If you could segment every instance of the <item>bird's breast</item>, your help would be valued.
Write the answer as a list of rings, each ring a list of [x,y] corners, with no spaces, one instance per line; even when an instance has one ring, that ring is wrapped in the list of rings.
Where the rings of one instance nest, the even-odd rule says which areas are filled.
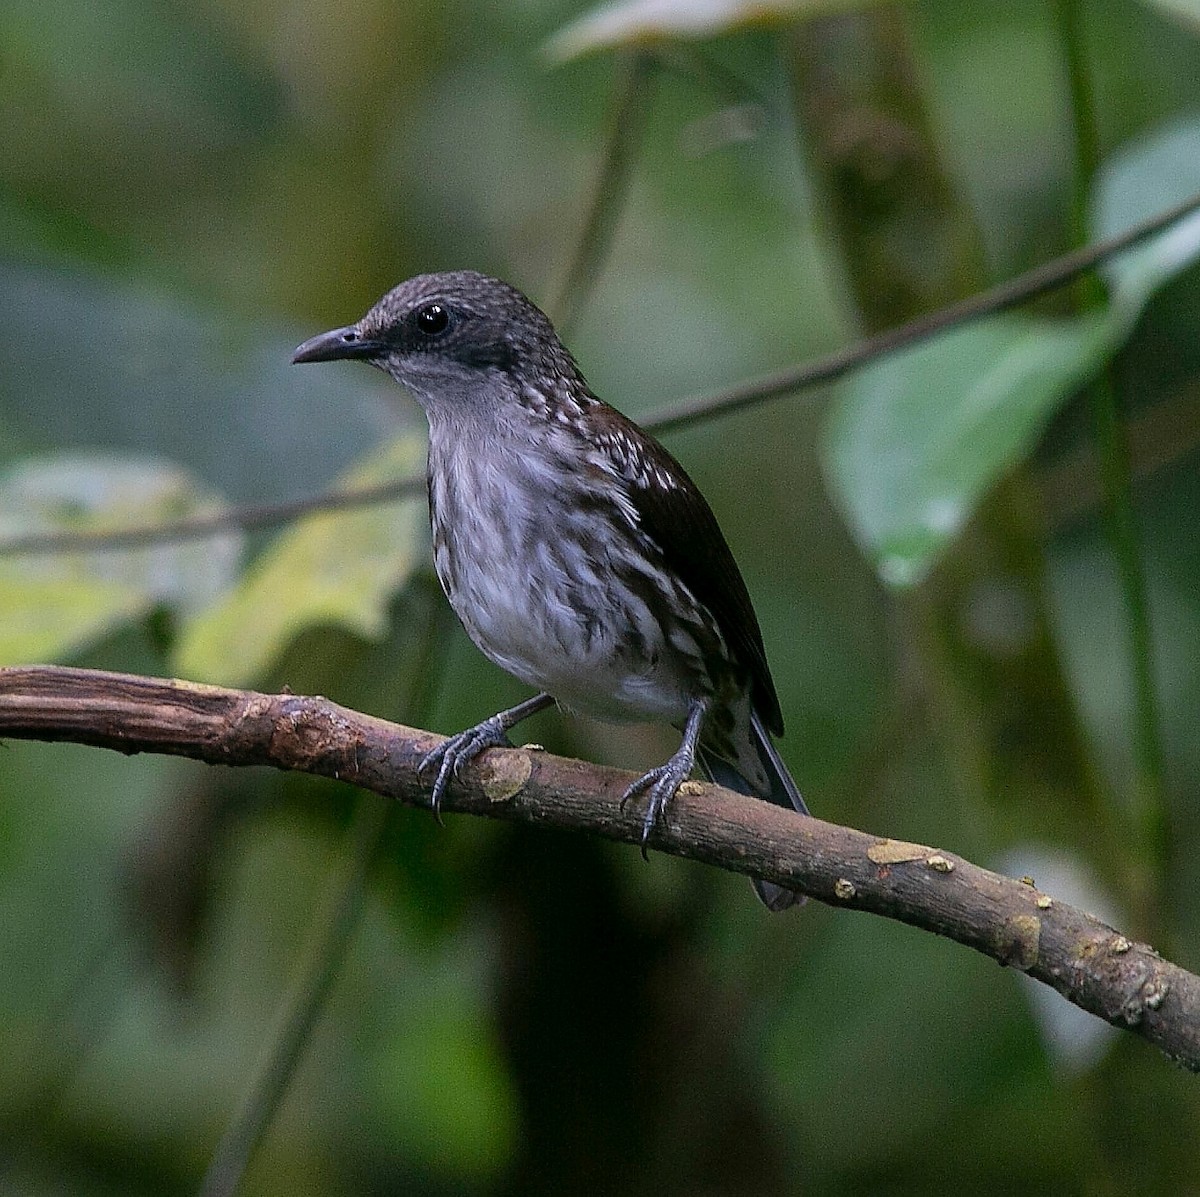
[[[575,461],[532,452],[500,452],[494,443],[472,451],[459,439],[449,441],[433,436],[430,449],[429,492],[435,569],[449,600],[472,640],[490,659],[525,682],[551,694],[565,706],[606,718],[682,720],[692,699],[710,688],[705,661],[716,633],[711,620],[663,569],[659,553],[640,539],[615,496],[606,495],[607,481]]]

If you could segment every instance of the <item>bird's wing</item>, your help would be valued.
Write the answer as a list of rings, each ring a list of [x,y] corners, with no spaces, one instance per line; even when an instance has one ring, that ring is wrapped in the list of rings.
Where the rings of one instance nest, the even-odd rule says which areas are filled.
[[[600,402],[584,411],[592,441],[600,445],[627,483],[641,530],[660,548],[666,564],[712,614],[735,660],[750,673],[752,702],[767,729],[778,736],[783,732],[782,715],[764,649],[761,633],[746,585],[709,504],[676,459],[660,444],[616,410]]]

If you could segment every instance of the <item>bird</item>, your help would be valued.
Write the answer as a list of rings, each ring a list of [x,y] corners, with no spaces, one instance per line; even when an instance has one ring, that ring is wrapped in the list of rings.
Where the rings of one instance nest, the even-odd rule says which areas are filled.
[[[610,721],[663,721],[683,730],[678,751],[627,787],[620,806],[643,798],[642,852],[680,786],[698,766],[716,783],[808,815],[807,807],[772,738],[783,734],[782,714],[749,592],[711,508],[681,464],[656,439],[594,394],[547,316],[515,286],[473,270],[420,274],[388,291],[358,322],[309,338],[295,350],[294,364],[358,359],[379,368],[408,390],[424,410],[429,426],[427,477],[434,567],[441,586],[469,637],[485,656],[538,693],[443,741],[420,761],[419,774],[435,773],[430,804],[437,815],[451,778],[487,747],[511,746],[508,731],[550,704]],[[759,899],[771,910],[785,910],[801,899],[792,889],[752,878]]]

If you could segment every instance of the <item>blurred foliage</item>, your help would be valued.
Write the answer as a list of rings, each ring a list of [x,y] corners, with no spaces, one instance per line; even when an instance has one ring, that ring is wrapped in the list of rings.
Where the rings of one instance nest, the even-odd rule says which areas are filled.
[[[765,3],[761,0],[708,0],[704,4],[691,0],[617,0],[592,9],[556,33],[545,46],[545,52],[552,61],[566,61],[595,51],[646,45],[668,45],[678,39],[705,39],[755,26],[787,27],[802,17],[811,17],[865,5],[866,0],[777,0]]]
[[[571,271],[622,53],[647,53],[657,77],[609,248],[570,338],[593,387],[636,417],[673,398],[790,364],[853,338],[863,323],[847,242],[833,233],[801,92],[809,31],[847,38],[843,3],[526,5],[112,0],[0,4],[0,534],[124,525],[420,470],[413,405],[381,378],[350,365],[292,371],[288,351],[307,335],[353,318],[414,271],[467,265],[506,276],[545,303]],[[767,918],[737,878],[568,836],[396,810],[385,827],[350,954],[243,1186],[246,1193],[473,1193],[1021,1190],[1183,1192],[1200,1185],[1200,1101],[1194,1080],[961,948],[890,923],[812,905],[793,917]],[[1130,912],[1120,831],[1134,779],[1130,661],[1079,385],[1111,360],[1130,432],[1169,786],[1172,852],[1152,887],[1165,944],[1184,967],[1200,968],[1199,743],[1192,714],[1200,704],[1200,396],[1198,228],[1194,219],[1107,266],[1108,307],[1083,319],[1066,293],[878,362],[834,391],[796,396],[674,434],[670,443],[712,501],[754,594],[790,731],[782,749],[820,816],[950,848],[1123,920]],[[350,825],[352,797],[334,783],[16,742],[0,753],[0,1191],[32,1194],[193,1193],[264,1052]],[[380,715],[455,731],[524,695],[470,647],[423,572],[424,515],[414,503],[321,515],[280,532],[110,553],[0,557],[0,654],[315,692]],[[897,6],[940,174],[997,280],[1071,247],[1072,114],[1051,5],[918,0]],[[1105,161],[1094,193],[1092,235],[1106,237],[1200,189],[1200,81],[1194,3],[1094,0],[1082,9]],[[998,663],[1022,647],[1031,618],[1007,569],[1044,578],[1067,704],[1082,723],[1100,797],[1027,776],[981,791],[954,748],[952,692],[893,584],[950,604],[956,636]],[[1036,558],[1007,561],[959,598],[948,579],[1014,469],[1027,481],[1041,531]],[[633,767],[661,761],[673,742],[668,728],[614,728],[548,715],[520,732],[551,747]],[[884,222],[861,226],[937,283],[930,229]],[[821,128],[859,144],[863,114],[847,109]],[[998,691],[985,717],[1004,729],[1021,694]],[[861,159],[886,186],[891,156]],[[1048,721],[1039,753],[1066,751]]]
[[[1013,466],[1024,459],[1050,416],[1096,366],[1104,343],[1102,322],[1090,317],[1068,327],[1010,317],[999,317],[954,331],[862,371],[847,387],[845,401],[831,414],[828,460],[832,480],[863,546],[872,556],[885,583],[908,587],[922,580],[935,559],[966,525],[977,502]]]
[[[164,543],[122,552],[94,551],[49,554],[0,560],[0,584],[4,589],[4,623],[0,630],[0,665],[68,657],[128,620],[147,616],[161,606],[185,614],[207,606],[234,582],[242,554],[242,536],[235,530],[201,543]],[[215,513],[223,508],[183,469],[148,459],[63,453],[53,457],[25,459],[0,475],[0,529],[9,534],[104,531],[144,522]]]
[[[388,598],[408,582],[419,554],[418,537],[424,525],[413,500],[398,503],[375,504],[356,511],[318,513],[299,521],[261,554],[237,586],[180,628],[172,663],[180,675],[228,685],[249,684],[262,677],[290,641],[304,628],[343,626],[370,639],[378,639],[386,628]],[[346,491],[414,476],[422,460],[422,445],[411,435],[390,442],[340,479],[337,488]]]
[[[1107,265],[1113,293],[1109,309],[1050,324],[1002,315],[953,332],[867,368],[845,387],[847,394],[831,417],[828,458],[833,484],[866,551],[875,556],[882,579],[897,586],[910,585],[924,577],[933,560],[963,528],[976,505],[1006,471],[1025,458],[1054,412],[1123,347],[1151,296],[1200,257],[1200,216],[1194,215]],[[1118,156],[1097,195],[1095,240],[1113,237],[1168,206],[1200,192],[1200,125],[1175,128]]]

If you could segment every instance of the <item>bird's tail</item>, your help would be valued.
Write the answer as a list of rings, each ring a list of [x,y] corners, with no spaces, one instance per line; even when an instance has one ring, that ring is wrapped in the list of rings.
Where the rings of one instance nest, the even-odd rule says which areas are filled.
[[[757,791],[730,762],[716,755],[702,744],[698,748],[698,756],[702,768],[711,781],[745,795],[764,799],[806,815],[810,813],[795,782],[756,712],[751,713],[752,738],[767,775],[769,790],[765,793]],[[804,901],[803,896],[790,889],[759,878],[751,878],[754,889],[761,901],[773,912],[780,912]]]

